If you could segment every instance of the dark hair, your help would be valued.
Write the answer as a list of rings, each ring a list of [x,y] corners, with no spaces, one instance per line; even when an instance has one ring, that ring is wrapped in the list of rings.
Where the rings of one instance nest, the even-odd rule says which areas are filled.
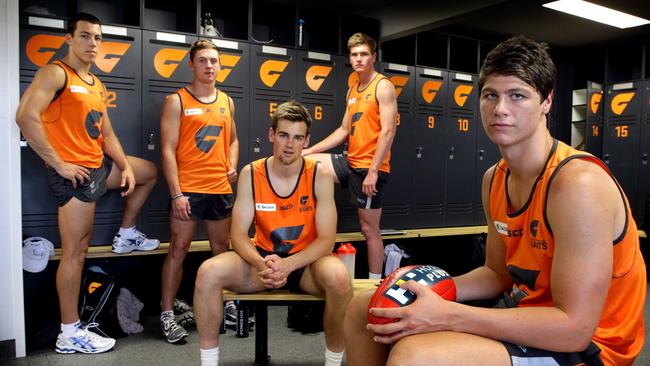
[[[88,22],[92,24],[96,24],[101,26],[101,22],[98,18],[91,14],[82,12],[74,14],[67,24],[67,30],[69,34],[74,35],[74,31],[76,30],[77,24],[80,21],[84,21]]]
[[[492,75],[515,76],[530,85],[537,90],[543,100],[551,93],[555,85],[556,77],[556,68],[549,54],[549,46],[545,43],[537,42],[522,35],[518,35],[507,40],[499,44],[488,54],[480,71],[479,78],[479,92],[483,89],[487,77]]]
[[[271,116],[272,124],[273,131],[275,132],[277,127],[278,121],[282,119],[288,120],[292,122],[303,122],[307,124],[307,134],[309,134],[312,126],[312,119],[308,111],[302,104],[292,100],[290,100],[278,106]]]
[[[365,34],[359,32],[352,35],[348,40],[347,45],[349,51],[353,47],[363,45],[367,45],[372,53],[376,53],[376,49],[377,43],[373,38]]]
[[[219,55],[221,54],[219,49],[216,45],[216,44],[209,40],[205,39],[199,39],[192,44],[190,51],[190,60],[194,62],[194,54],[200,50],[207,49],[212,49],[216,50]]]

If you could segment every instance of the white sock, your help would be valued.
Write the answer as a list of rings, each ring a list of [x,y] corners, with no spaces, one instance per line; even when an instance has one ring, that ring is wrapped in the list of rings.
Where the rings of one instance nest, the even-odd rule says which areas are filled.
[[[344,351],[339,352],[335,352],[331,351],[327,348],[326,347],[325,356],[325,366],[340,366],[342,362]]]
[[[76,321],[76,322],[68,324],[61,323],[61,331],[65,337],[72,337],[80,326],[81,325],[80,320]]]
[[[120,227],[118,234],[122,237],[127,238],[132,238],[135,234],[136,230],[136,226],[131,226],[133,227],[126,228]]]
[[[369,272],[369,279],[381,279],[382,277],[381,278],[381,273],[375,273]]]
[[[219,348],[218,346],[210,349],[200,349],[200,352],[201,366],[218,366],[219,356]]]
[[[165,318],[172,317],[172,318],[174,317],[174,313],[173,310],[168,310],[166,311],[162,311],[160,317],[161,321],[162,320]]]

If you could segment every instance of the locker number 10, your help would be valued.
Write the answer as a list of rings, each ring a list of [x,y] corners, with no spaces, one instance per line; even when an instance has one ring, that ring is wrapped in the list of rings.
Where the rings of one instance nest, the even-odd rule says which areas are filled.
[[[617,138],[627,138],[629,133],[628,130],[629,125],[623,125],[621,126],[615,126]]]
[[[458,125],[459,131],[461,131],[465,132],[469,131],[469,120],[467,119],[458,119]]]

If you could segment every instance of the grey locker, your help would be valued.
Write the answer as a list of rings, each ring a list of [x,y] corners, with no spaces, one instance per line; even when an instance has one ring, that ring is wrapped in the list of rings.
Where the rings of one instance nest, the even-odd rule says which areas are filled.
[[[482,124],[482,120],[480,112],[480,97],[476,101],[477,119],[476,125],[477,130],[476,151],[476,169],[475,186],[474,205],[473,209],[474,213],[473,225],[484,225],[486,222],[482,198],[482,182],[483,176],[486,170],[497,163],[501,157],[500,151],[496,145],[491,142]],[[480,91],[477,92],[480,96]]]
[[[636,217],[637,225],[647,231],[650,223],[650,218],[647,216],[650,215],[650,168],[648,160],[648,156],[650,153],[650,80],[646,79],[642,84],[641,88],[643,91],[643,112],[641,122],[641,135],[639,160],[638,189],[638,209]]]
[[[603,134],[603,90],[600,84],[593,82],[587,82],[587,107],[586,120],[585,143],[585,151],[589,152],[595,156],[600,158],[602,154]]]

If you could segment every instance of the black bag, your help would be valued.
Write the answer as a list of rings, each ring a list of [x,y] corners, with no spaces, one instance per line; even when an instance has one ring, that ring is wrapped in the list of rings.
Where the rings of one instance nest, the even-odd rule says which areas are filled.
[[[292,329],[300,332],[304,334],[320,332],[324,330],[323,324],[324,302],[315,302],[315,303],[303,305],[292,305],[288,306],[287,326]]]
[[[97,324],[90,327],[90,329],[103,336],[114,338],[122,337],[126,335],[121,329],[118,319],[117,312],[116,300],[119,290],[116,284],[114,277],[95,265],[87,269],[84,276],[80,294],[79,307],[80,305],[80,319],[83,324]]]

